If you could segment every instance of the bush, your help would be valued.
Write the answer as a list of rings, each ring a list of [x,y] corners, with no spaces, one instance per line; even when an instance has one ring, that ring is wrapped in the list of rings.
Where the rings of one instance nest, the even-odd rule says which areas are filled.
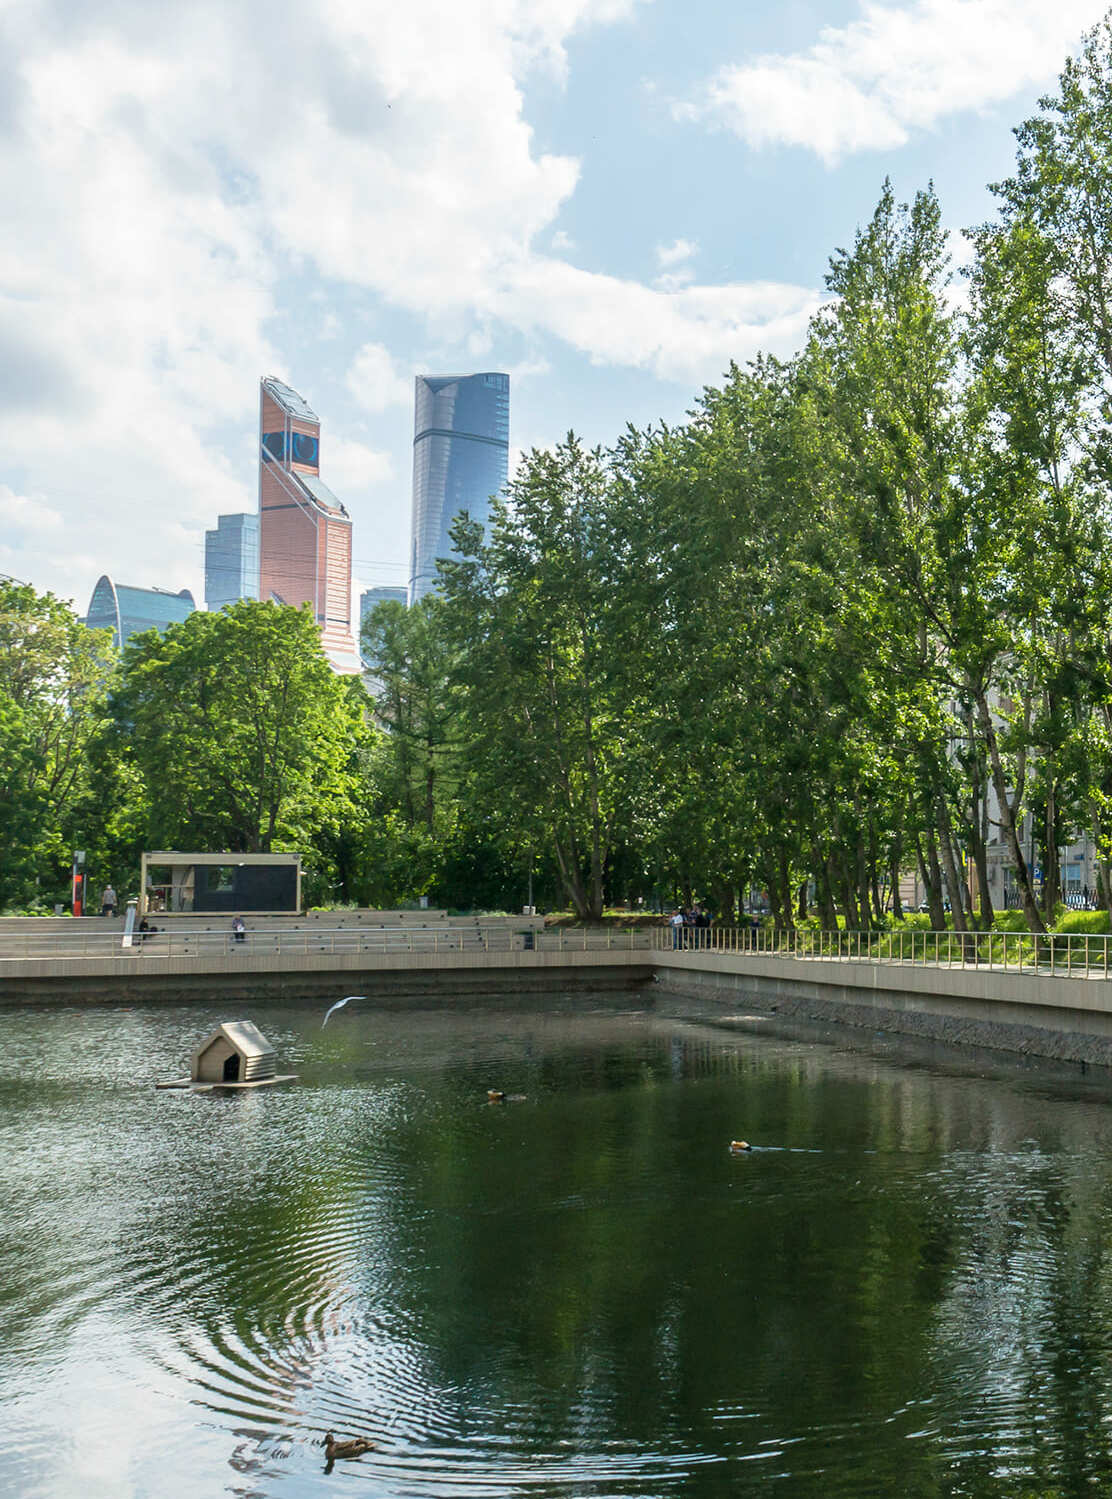
[[[1055,923],[1055,931],[1060,934],[1081,933],[1090,933],[1094,934],[1107,933],[1109,929],[1108,913],[1104,910],[1098,911],[1090,911],[1070,910]]]

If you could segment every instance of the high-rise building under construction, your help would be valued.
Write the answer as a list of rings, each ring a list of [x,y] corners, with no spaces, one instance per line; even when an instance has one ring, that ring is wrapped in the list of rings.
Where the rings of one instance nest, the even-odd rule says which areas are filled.
[[[321,630],[323,648],[337,672],[353,674],[361,670],[351,626],[352,525],[346,509],[320,478],[320,418],[294,389],[270,376],[260,382],[259,540],[260,597],[299,607],[308,603]]]

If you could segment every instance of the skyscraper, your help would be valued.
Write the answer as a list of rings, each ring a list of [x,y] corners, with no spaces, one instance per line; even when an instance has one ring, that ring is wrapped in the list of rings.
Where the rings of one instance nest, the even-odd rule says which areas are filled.
[[[321,630],[323,646],[335,670],[349,675],[361,669],[351,629],[351,521],[343,505],[321,480],[319,468],[320,422],[316,414],[296,391],[273,377],[266,377],[260,385],[260,450],[259,505],[260,535],[260,597],[296,606],[308,603]]]
[[[416,377],[411,550],[409,601],[415,604],[434,584],[437,558],[451,554],[450,528],[461,511],[486,524],[491,497],[501,490],[508,476],[509,377],[506,373],[490,372],[468,375]]]
[[[363,653],[363,627],[374,608],[384,602],[395,602],[405,607],[408,600],[408,590],[403,586],[391,586],[381,585],[364,590],[360,596],[360,616],[359,645],[362,658],[366,667],[367,658]],[[376,680],[369,678],[365,673],[364,682],[375,696],[380,688]]]
[[[362,652],[362,628],[368,616],[377,605],[386,602],[397,602],[403,606],[407,604],[408,593],[406,587],[381,585],[364,590],[360,596],[360,648]]]
[[[378,604],[386,602],[398,602],[404,605],[407,601],[407,589],[402,586],[387,586],[383,585],[370,588],[363,591],[360,596],[360,620],[361,624]]]
[[[115,584],[109,576],[103,575],[97,580],[84,623],[93,629],[112,628],[115,646],[122,649],[131,635],[153,628],[164,629],[169,624],[183,620],[195,610],[195,602],[189,589],[183,589],[176,593],[158,588],[141,588]]]
[[[242,599],[257,599],[259,595],[259,517],[256,512],[218,516],[217,528],[205,532],[205,598],[207,609],[214,611]]]

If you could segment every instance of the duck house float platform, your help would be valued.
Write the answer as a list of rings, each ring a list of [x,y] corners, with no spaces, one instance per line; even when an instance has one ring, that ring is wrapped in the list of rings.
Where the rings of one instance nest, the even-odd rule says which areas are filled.
[[[250,1089],[295,1080],[295,1074],[278,1074],[276,1052],[252,1021],[223,1022],[193,1051],[191,1076],[155,1084],[160,1089],[175,1088],[208,1091],[215,1089]]]

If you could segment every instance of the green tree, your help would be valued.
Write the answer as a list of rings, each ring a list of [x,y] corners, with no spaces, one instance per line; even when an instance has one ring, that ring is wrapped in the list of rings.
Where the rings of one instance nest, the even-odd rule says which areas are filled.
[[[435,834],[439,814],[458,790],[461,729],[459,691],[453,683],[454,652],[445,632],[442,599],[431,593],[410,608],[392,601],[379,604],[364,623],[362,636],[363,652],[375,684],[375,717],[386,732],[393,754],[388,787],[408,826],[422,825],[429,835]]]
[[[88,751],[107,721],[106,690],[114,655],[107,632],[89,631],[63,600],[10,581],[0,581],[0,837],[5,853],[0,865],[0,904],[62,897],[67,885],[73,816],[89,783]]]
[[[607,863],[617,833],[630,812],[637,743],[631,732],[631,706],[617,689],[624,654],[636,647],[622,635],[611,564],[610,504],[614,478],[601,452],[585,450],[571,433],[554,451],[527,454],[504,500],[495,501],[487,538],[469,521],[457,526],[456,543],[461,557],[441,564],[441,580],[451,629],[457,642],[470,763],[479,770],[485,805],[508,809],[523,848],[548,849],[555,860],[567,899],[580,917],[598,919],[603,911]]]
[[[153,630],[131,638],[124,653],[122,679],[113,703],[116,719],[150,791],[150,835],[154,845],[265,852],[277,846],[310,847],[316,835],[350,816],[358,750],[365,733],[363,692],[357,681],[337,678],[325,658],[311,614],[269,602],[242,601],[215,613],[197,612],[161,633]]]

